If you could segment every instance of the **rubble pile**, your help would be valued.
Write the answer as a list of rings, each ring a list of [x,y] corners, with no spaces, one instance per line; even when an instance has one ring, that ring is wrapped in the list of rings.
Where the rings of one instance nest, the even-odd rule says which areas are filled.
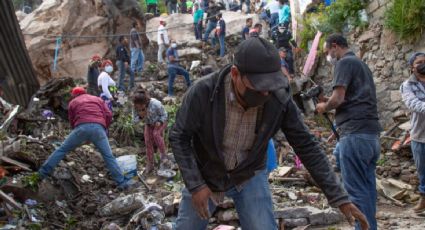
[[[91,144],[85,144],[68,154],[55,170],[51,177],[39,182],[34,173],[47,158],[62,142],[67,134],[71,131],[65,116],[59,115],[66,112],[69,89],[79,83],[70,78],[51,80],[34,95],[33,101],[28,109],[16,116],[17,130],[9,130],[8,137],[2,142],[6,147],[1,168],[7,170],[1,190],[16,203],[16,207],[8,205],[6,209],[27,214],[9,217],[8,225],[27,228],[34,226],[86,229],[114,229],[113,227],[125,229],[149,229],[149,226],[156,226],[160,229],[170,229],[177,214],[183,185],[180,174],[170,152],[169,157],[170,161],[165,165],[157,165],[155,173],[148,175],[143,174],[144,166],[143,129],[139,125],[132,126],[134,133],[129,143],[124,144],[113,134],[117,127],[123,125],[120,117],[129,116],[131,108],[128,98],[119,98],[123,103],[114,110],[114,124],[110,130],[110,142],[112,150],[117,159],[134,155],[136,170],[135,177],[143,186],[131,191],[119,191],[109,177],[100,154]],[[277,143],[281,167],[271,174],[270,178],[277,219],[282,226],[291,227],[306,225],[327,225],[342,221],[339,213],[329,209],[325,198],[316,187],[306,171],[297,160],[294,153],[281,134],[277,139]],[[210,230],[221,225],[239,227],[238,219],[233,202],[226,199],[213,215],[209,226]],[[165,95],[166,87],[165,81],[144,82],[137,81],[157,95]],[[171,121],[175,115],[179,99],[171,99],[164,97],[158,97],[165,102]],[[310,126],[317,126],[315,122],[311,122]],[[4,156],[11,159],[5,161]],[[311,206],[302,208],[298,206]],[[56,101],[59,97],[63,100]]]
[[[0,206],[0,222],[13,227],[28,229],[52,228],[71,229],[171,229],[177,214],[184,184],[172,154],[168,154],[169,160],[161,166],[157,158],[154,173],[144,174],[145,154],[142,123],[134,124],[132,117],[133,111],[129,95],[119,94],[114,114],[114,122],[109,131],[109,141],[113,153],[124,172],[141,182],[141,186],[130,191],[119,191],[109,176],[99,152],[90,144],[85,144],[68,154],[55,170],[51,177],[40,181],[35,172],[47,158],[63,141],[71,129],[67,121],[67,109],[70,88],[86,83],[75,79],[84,78],[88,59],[94,53],[110,55],[111,42],[106,39],[95,39],[84,41],[63,40],[64,46],[58,61],[59,75],[69,75],[73,78],[58,78],[48,81],[52,74],[50,69],[54,43],[45,38],[47,31],[61,33],[64,27],[74,34],[97,33],[127,33],[131,24],[130,18],[108,12],[109,8],[98,1],[87,4],[83,1],[58,1],[51,0],[43,2],[41,7],[29,15],[21,15],[23,32],[33,34],[26,37],[28,47],[39,76],[46,76],[45,84],[33,97],[28,109],[12,117],[13,122],[1,136],[0,173],[0,196],[4,201]],[[276,220],[280,229],[290,229],[298,227],[334,225],[343,221],[341,213],[329,207],[326,199],[300,161],[281,132],[274,137],[279,167],[269,175]],[[394,125],[381,135],[382,153],[377,169],[377,189],[381,195],[379,202],[403,207],[417,200],[416,187],[418,183],[416,171],[410,150],[409,127],[408,118],[403,112],[394,117]],[[191,80],[196,80],[231,62],[233,52],[240,40],[238,34],[247,17],[254,17],[254,23],[258,20],[257,16],[226,11],[224,18],[227,23],[229,33],[226,38],[226,56],[218,59],[217,48],[194,40],[190,15],[174,14],[165,18],[170,28],[182,24],[189,25],[178,30],[169,29],[170,37],[177,40],[179,53],[182,60],[180,64],[190,71]],[[145,61],[145,71],[136,78],[137,86],[145,88],[151,96],[163,102],[169,115],[168,129],[172,126],[182,96],[187,89],[183,78],[177,78],[174,85],[176,97],[167,97],[167,66],[156,63],[156,33],[148,33],[147,37],[151,42],[145,53],[149,61]],[[239,220],[233,201],[226,198],[212,215],[208,229],[239,229]],[[331,135],[331,131],[319,116],[305,118],[305,122],[325,150],[331,163],[336,164],[332,153],[335,143],[329,143],[325,140]],[[373,72],[380,74],[378,83],[389,77],[391,70],[386,67],[386,63],[392,62],[396,55],[384,55],[380,57],[363,50],[367,61],[378,62]],[[358,37],[373,51],[381,50],[373,37],[384,37],[380,26],[375,24],[373,32],[361,34],[359,30],[351,36]],[[389,96],[386,89],[390,88],[391,100],[399,99],[394,86],[377,86],[378,97]],[[383,228],[389,229],[395,226],[390,215],[380,214],[377,219],[385,221]],[[397,56],[396,65],[401,66],[401,60],[412,48],[395,47],[403,53]],[[153,18],[147,22],[146,31],[156,30],[159,18]],[[328,69],[319,64],[317,79],[328,75]],[[110,25],[108,15],[118,16],[118,24]],[[407,73],[398,69],[393,71],[403,76]],[[74,20],[76,18],[90,18],[84,21]],[[79,15],[75,15],[76,9],[82,9]],[[114,72],[113,79],[118,79],[118,73]],[[399,108],[396,104],[390,110]]]

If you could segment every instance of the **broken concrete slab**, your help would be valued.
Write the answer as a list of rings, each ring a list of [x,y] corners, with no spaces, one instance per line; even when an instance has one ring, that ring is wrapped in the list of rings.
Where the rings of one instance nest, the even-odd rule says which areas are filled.
[[[232,209],[228,210],[222,211],[220,211],[217,213],[217,217],[220,222],[228,222],[234,220],[238,220],[239,218],[237,213],[236,210]]]
[[[306,218],[298,218],[296,219],[285,219],[284,222],[285,226],[287,227],[294,228],[292,227],[304,226],[308,224],[308,219]]]
[[[130,194],[125,196],[119,197],[107,204],[99,210],[99,214],[102,216],[123,215],[129,213],[137,209],[143,208],[146,203],[146,201],[143,193],[139,191],[139,193]]]
[[[286,208],[279,210],[275,210],[275,218],[280,219],[290,219],[307,218],[309,217],[311,213],[313,213],[317,212],[318,209],[310,206],[303,206],[305,207]]]
[[[287,208],[275,211],[275,218],[280,219],[284,219],[286,223],[288,220],[295,220],[290,223],[297,223],[301,224],[295,226],[300,226],[309,224],[314,225],[325,225],[334,224],[339,222],[343,220],[342,214],[337,211],[333,209],[329,209],[321,210],[314,207],[308,206],[302,207]],[[308,223],[304,223],[302,219],[308,220]]]
[[[317,212],[310,214],[310,216],[308,218],[310,224],[313,225],[328,225],[335,224],[340,222],[344,219],[343,215],[339,212],[333,209],[327,209],[325,210],[318,210]]]
[[[188,47],[189,48],[178,49],[179,58],[187,59],[194,58],[200,58],[200,56],[202,52],[203,51],[197,48],[192,47]]]

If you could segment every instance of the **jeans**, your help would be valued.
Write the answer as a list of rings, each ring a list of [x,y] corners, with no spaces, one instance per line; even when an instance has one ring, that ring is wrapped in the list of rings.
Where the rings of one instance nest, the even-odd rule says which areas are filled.
[[[260,14],[260,19],[263,20],[268,23],[271,23],[271,18],[268,16],[266,11],[264,9]]]
[[[263,170],[249,180],[240,191],[234,187],[227,191],[226,191],[225,195],[233,199],[239,218],[241,226],[243,230],[259,230],[257,229],[277,230],[277,226],[274,217],[272,200],[269,188],[268,177],[266,170]],[[182,199],[179,208],[178,216],[176,222],[175,230],[205,230],[208,224],[208,220],[201,219],[192,205],[191,196],[187,189],[184,189],[182,193]],[[210,215],[214,212],[216,207],[210,199],[209,201],[209,211]]]
[[[194,31],[196,40],[202,40],[202,22],[198,22],[200,23],[194,23]]]
[[[126,179],[123,175],[121,170],[118,165],[116,159],[113,155],[109,144],[105,129],[103,126],[97,123],[85,123],[77,126],[69,135],[65,140],[61,146],[53,152],[39,170],[39,174],[43,177],[46,177],[51,174],[51,173],[60,161],[66,156],[68,152],[72,151],[83,143],[89,141],[94,144],[101,154],[108,169],[113,179],[119,186],[125,183]]]
[[[420,184],[419,185],[419,191],[421,195],[425,195],[425,143],[418,142],[414,141],[411,141],[411,145],[413,156],[417,170],[418,175]]]
[[[175,3],[168,2],[167,8],[168,10],[168,14],[172,14],[177,13],[177,4]]]
[[[121,91],[125,91],[124,82],[126,72],[128,71],[130,76],[129,89],[133,88],[134,86],[134,73],[131,68],[127,67],[126,69],[125,66],[125,62],[118,60],[116,63],[119,73],[119,78],[118,87]]]
[[[209,36],[211,32],[211,31],[215,29],[217,25],[217,22],[215,22],[209,21],[207,25],[207,26],[204,36],[204,41],[207,42],[209,38]]]
[[[334,156],[336,161],[336,168],[339,170],[337,171],[341,171],[340,155],[340,149],[339,142],[337,142],[334,150],[333,153]]]
[[[173,87],[175,78],[177,75],[181,75],[185,78],[186,84],[189,87],[191,84],[190,77],[189,79],[189,74],[183,67],[176,65],[169,65],[168,68],[168,96],[173,96],[174,94]]]
[[[344,187],[348,193],[350,199],[365,215],[370,225],[371,230],[377,230],[377,224],[375,216],[376,212],[376,205],[377,197],[375,171],[376,167],[376,163],[379,158],[380,152],[380,144],[378,134],[350,134],[342,136],[339,142],[341,173]],[[356,224],[355,229],[361,229],[359,224],[357,221]]]
[[[271,32],[277,25],[278,27],[279,15],[278,13],[274,13],[272,14],[271,15],[271,20],[270,24],[271,22],[270,28]]]
[[[230,8],[230,4],[231,0],[224,0],[222,1],[225,6],[226,11],[230,11],[231,9]]]
[[[209,0],[201,0],[201,7],[205,13],[208,9],[209,7]]]
[[[135,73],[144,71],[143,70],[144,60],[144,56],[143,52],[141,48],[131,48],[131,70]]]
[[[285,59],[288,65],[288,71],[290,74],[294,74],[295,73],[294,70],[294,62],[292,48],[286,48],[287,54],[286,58]]]
[[[220,57],[223,57],[225,54],[225,36],[224,34],[219,36],[218,37],[218,38],[220,46]],[[217,37],[214,37],[212,41],[212,45],[214,48],[216,41]]]
[[[159,44],[158,47],[158,52],[157,56],[158,60],[158,63],[163,63],[164,61],[163,55],[166,49],[165,44]]]
[[[246,13],[250,14],[248,13],[250,13],[250,0],[241,0],[240,3],[240,10],[243,11],[243,4],[245,1],[245,4],[247,7]]]

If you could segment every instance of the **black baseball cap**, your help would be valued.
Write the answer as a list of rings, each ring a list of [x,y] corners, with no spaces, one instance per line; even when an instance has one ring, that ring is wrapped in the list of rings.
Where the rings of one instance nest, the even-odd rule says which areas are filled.
[[[265,39],[258,37],[251,37],[241,43],[235,52],[233,64],[237,67],[240,72],[247,77],[256,91],[272,91],[289,86],[286,78],[281,71],[281,61],[277,48]]]

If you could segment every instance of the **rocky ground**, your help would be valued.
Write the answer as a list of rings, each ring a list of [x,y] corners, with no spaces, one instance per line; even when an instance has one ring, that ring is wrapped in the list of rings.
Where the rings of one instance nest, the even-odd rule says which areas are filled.
[[[10,208],[19,215],[8,216],[9,205],[4,205],[8,224],[26,229],[115,229],[147,229],[155,223],[161,229],[169,229],[177,214],[181,190],[183,186],[180,175],[174,163],[164,166],[172,172],[170,177],[158,171],[151,175],[142,175],[135,177],[144,184],[137,189],[130,191],[118,191],[109,177],[100,154],[90,145],[83,145],[68,155],[55,171],[52,177],[39,183],[33,183],[32,173],[23,171],[18,167],[11,168],[11,164],[3,163],[2,168],[8,169],[7,182],[0,188],[24,206],[23,210]],[[276,217],[281,229],[352,229],[337,211],[330,209],[321,191],[315,186],[308,173],[297,161],[294,153],[279,133],[275,138],[280,166],[270,177],[270,184],[273,195]],[[15,140],[21,140],[20,150],[8,153],[9,157],[29,165],[30,170],[36,170],[48,156],[61,142],[70,128],[60,116],[60,110],[56,109],[54,121],[32,115],[33,120],[40,119],[37,123],[23,114],[18,119],[18,129],[23,134]],[[416,217],[409,210],[417,198],[414,192],[417,181],[408,179],[411,187],[405,189],[405,194],[389,198],[379,196],[377,217],[381,229],[421,229],[425,226],[422,217]],[[137,154],[137,171],[142,174],[144,167],[144,153],[141,124],[130,127],[134,134],[125,136],[120,135],[128,129],[128,115],[131,108],[127,102],[116,110],[116,122],[111,128],[111,147],[116,157]],[[383,144],[383,158],[377,171],[379,179],[401,178],[408,172],[395,174],[393,169],[399,167],[401,171],[408,169],[411,177],[415,176],[411,157],[406,146],[389,150]],[[166,81],[149,81],[147,76],[137,79],[138,84],[142,84],[165,103],[172,119],[180,97],[173,99],[166,98]],[[238,227],[238,219],[231,200],[226,200],[211,218],[209,229],[213,229],[219,225],[226,225]],[[334,163],[332,152],[334,144],[325,142],[330,133],[320,117],[305,118],[307,124],[326,150],[330,161]],[[68,92],[69,84],[51,84],[52,91]],[[186,88],[181,78],[176,84],[178,95],[182,94]],[[132,140],[123,146],[122,138]],[[58,85],[67,90],[52,90]],[[398,193],[391,190],[387,196]],[[40,113],[42,109],[34,112]],[[121,101],[126,101],[124,96]]]
[[[97,33],[101,34],[124,33],[129,30],[132,18],[141,19],[125,13],[120,4],[104,5],[97,0],[87,6],[85,1],[63,1],[60,5],[57,1],[49,0],[38,10],[27,16],[22,16],[21,24],[34,66],[42,82],[49,82],[35,95],[40,101],[34,100],[29,109],[18,115],[6,134],[0,135],[1,143],[0,188],[5,194],[0,205],[0,223],[9,228],[28,229],[149,229],[154,225],[159,229],[170,229],[177,213],[183,185],[180,174],[170,153],[171,162],[150,175],[143,174],[144,164],[143,124],[133,124],[131,119],[132,109],[127,97],[122,94],[115,112],[115,121],[110,130],[110,141],[115,157],[137,155],[137,178],[143,185],[131,191],[118,191],[105,168],[102,158],[92,145],[86,144],[71,152],[59,165],[52,177],[39,183],[33,174],[56,147],[60,145],[71,129],[65,120],[69,89],[84,82],[70,78],[48,81],[53,75],[70,76],[81,79],[86,73],[87,61],[92,54],[103,50],[102,56],[113,57],[113,41],[106,39],[64,39],[58,60],[58,72],[52,74],[50,66],[55,47],[55,40],[46,37],[49,31],[60,35],[67,28],[75,34]],[[413,214],[410,209],[417,200],[416,187],[418,183],[416,171],[410,150],[408,119],[401,109],[398,85],[408,73],[400,67],[413,48],[398,43],[388,48],[387,33],[379,23],[373,22],[368,31],[354,31],[350,39],[362,41],[366,46],[355,48],[372,68],[374,75],[378,76],[377,83],[378,98],[391,106],[380,106],[384,112],[386,123],[394,123],[381,136],[382,152],[377,169],[379,198],[377,219],[380,229],[425,229],[424,219]],[[281,134],[276,134],[275,139],[280,167],[270,175],[270,185],[273,196],[276,218],[280,229],[352,229],[337,210],[330,209],[323,195],[302,165],[296,160],[295,154]],[[217,60],[216,50],[193,40],[191,28],[187,26],[179,30],[170,30],[170,34],[178,41],[181,63],[186,69],[190,69],[192,80],[196,79],[231,62],[231,54],[240,40],[232,33],[226,39],[229,55]],[[144,73],[136,78],[136,82],[165,104],[172,124],[180,99],[186,88],[183,78],[177,78],[175,85],[176,98],[167,97],[167,68],[152,61],[156,59],[155,33],[147,33],[146,38],[152,42],[144,49],[146,60]],[[333,165],[335,161],[332,152],[335,143],[326,143],[330,132],[323,118],[317,116],[304,119],[312,132],[321,143]],[[226,200],[213,215],[208,229],[213,229],[220,225],[239,227],[238,220],[232,201]],[[238,33],[247,16],[228,11],[224,16],[231,32]],[[174,15],[165,19],[170,27],[191,22],[191,16]],[[329,74],[329,68],[319,61],[317,69],[317,81],[326,83],[326,78]],[[146,22],[146,31],[155,30],[159,20],[155,18]],[[383,84],[391,75],[397,75],[397,79],[389,86]],[[54,112],[52,117],[45,114],[45,109]],[[301,66],[303,61],[303,52],[297,63]],[[394,62],[394,67],[388,65]],[[77,11],[82,15],[75,15]]]

